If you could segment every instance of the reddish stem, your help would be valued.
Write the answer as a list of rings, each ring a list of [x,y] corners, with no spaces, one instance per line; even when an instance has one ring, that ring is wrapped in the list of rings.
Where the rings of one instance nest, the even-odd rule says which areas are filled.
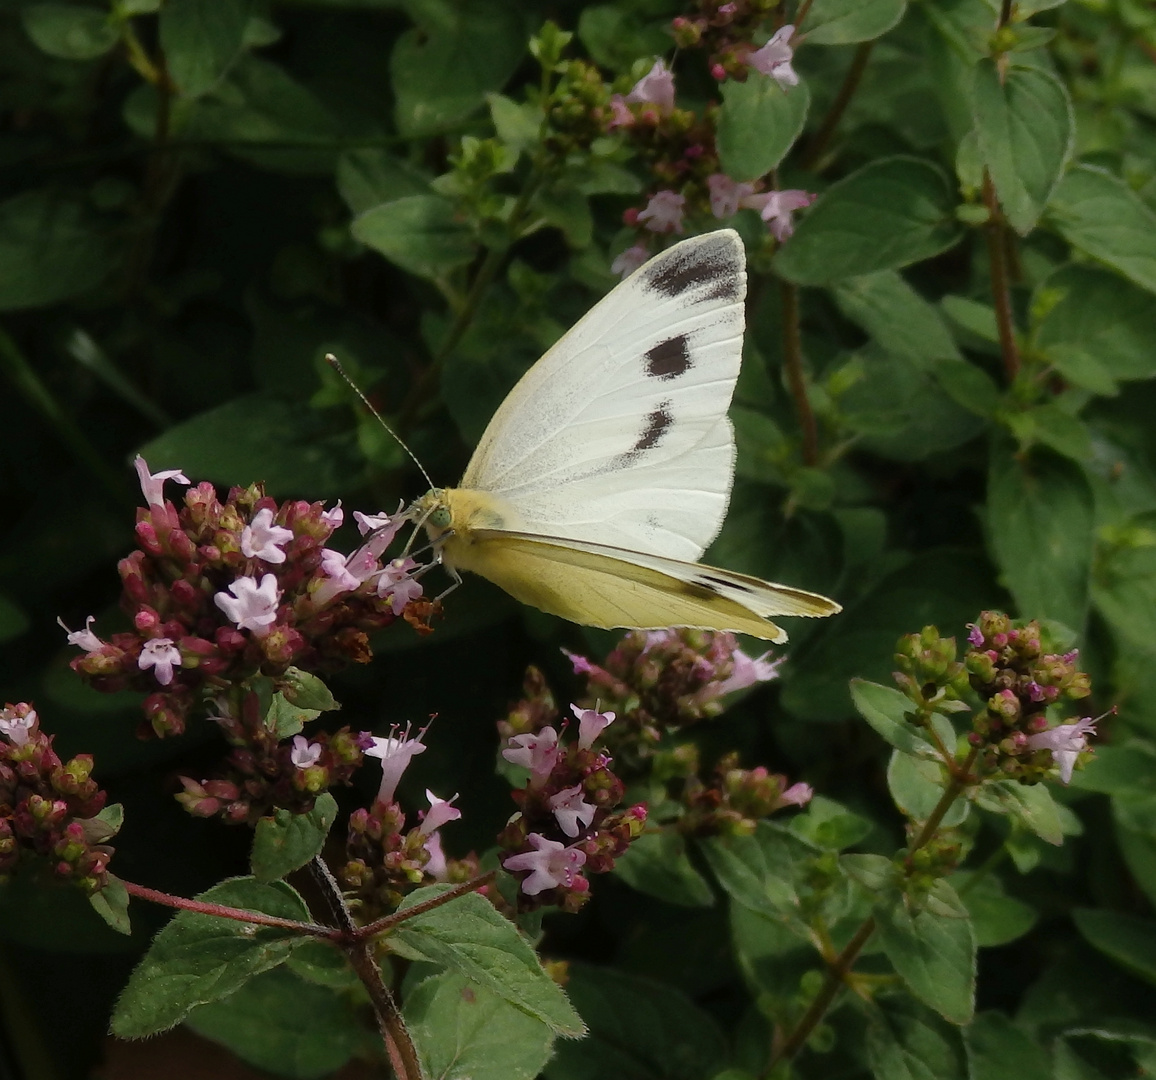
[[[438,896],[388,916],[383,917],[356,930],[356,937],[361,938],[371,937],[418,915],[442,905],[466,893],[475,891],[491,883],[496,876],[496,871],[491,871],[456,886]]]
[[[804,464],[809,467],[814,467],[819,463],[818,435],[816,419],[808,398],[803,368],[799,318],[798,287],[784,280],[781,285],[782,299],[783,343],[784,363],[789,387],[794,403],[802,439],[802,456]]]

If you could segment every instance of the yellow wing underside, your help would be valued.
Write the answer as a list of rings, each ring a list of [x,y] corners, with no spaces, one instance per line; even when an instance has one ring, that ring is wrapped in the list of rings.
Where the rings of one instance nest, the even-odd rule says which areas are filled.
[[[621,559],[560,544],[489,530],[475,530],[468,543],[457,537],[448,538],[442,553],[448,566],[482,575],[522,602],[577,623],[602,628],[656,629],[678,627],[738,632],[782,644],[788,636],[779,626],[738,603],[693,582]]]

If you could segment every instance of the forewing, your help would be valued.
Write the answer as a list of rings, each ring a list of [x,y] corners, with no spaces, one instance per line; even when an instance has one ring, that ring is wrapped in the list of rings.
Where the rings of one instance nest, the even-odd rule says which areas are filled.
[[[732,230],[725,230],[686,240],[652,259],[598,303],[519,381],[490,422],[459,486],[497,493],[517,510],[524,531],[618,545],[683,559],[696,559],[719,530],[726,510],[734,467],[733,435],[726,415],[741,362],[746,280],[742,242]]]
[[[660,628],[679,626],[740,632],[781,643],[787,634],[767,617],[777,615],[829,615],[841,609],[837,603],[816,594],[711,567],[589,543],[496,530],[477,530],[470,545],[453,554],[456,566],[481,574],[523,602],[581,624],[606,628]]]

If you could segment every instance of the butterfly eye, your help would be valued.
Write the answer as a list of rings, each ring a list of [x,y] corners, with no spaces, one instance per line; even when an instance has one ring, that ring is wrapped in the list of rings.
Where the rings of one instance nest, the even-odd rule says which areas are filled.
[[[445,529],[450,526],[452,518],[449,508],[444,506],[439,506],[430,513],[427,523],[439,529]]]

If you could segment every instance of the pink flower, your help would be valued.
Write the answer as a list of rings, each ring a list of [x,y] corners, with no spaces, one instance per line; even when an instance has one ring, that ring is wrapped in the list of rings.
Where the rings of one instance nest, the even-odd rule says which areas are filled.
[[[384,569],[377,583],[377,591],[379,596],[390,601],[391,609],[395,616],[400,615],[408,603],[422,596],[423,592],[422,585],[411,574],[419,566],[411,557],[393,559]]]
[[[614,721],[616,714],[610,710],[604,713],[589,709],[581,710],[576,704],[571,704],[571,709],[574,715],[579,721],[579,735],[578,742],[579,748],[585,750],[590,749],[593,742],[606,727]]]
[[[967,641],[974,647],[978,648],[984,644],[984,637],[983,633],[977,624],[965,624],[969,630]]]
[[[594,665],[586,658],[562,648],[561,650],[571,663],[575,674],[585,674],[594,671]]]
[[[249,558],[260,558],[269,563],[278,564],[285,562],[287,556],[282,548],[294,538],[292,530],[273,524],[273,510],[264,507],[254,515],[251,523],[243,528],[240,543],[242,553]]]
[[[804,806],[813,798],[814,792],[810,785],[803,782],[797,782],[780,795],[777,802],[777,808],[791,805],[798,806]]]
[[[548,779],[561,755],[556,729],[548,726],[533,734],[524,734],[511,738],[507,747],[502,752],[503,757],[513,764],[523,766],[531,772],[531,787],[539,787]]]
[[[664,60],[659,57],[645,76],[636,83],[625,99],[626,102],[639,104],[650,103],[656,105],[664,112],[673,111],[675,92],[673,74],[667,69]]]
[[[580,784],[572,787],[563,789],[548,799],[548,804],[562,830],[568,837],[576,838],[580,833],[579,823],[584,827],[589,827],[593,820],[597,807],[583,799],[583,788]]]
[[[426,747],[421,741],[424,731],[418,733],[417,738],[409,739],[408,728],[400,739],[393,734],[399,729],[393,728],[390,736],[383,738],[373,737],[372,746],[364,751],[367,756],[376,757],[382,761],[383,775],[377,799],[386,803],[392,802],[398,782],[413,757],[425,751]]]
[[[277,586],[277,579],[272,573],[266,573],[258,584],[254,578],[246,576],[237,579],[228,587],[228,593],[221,591],[214,596],[214,602],[239,629],[247,629],[261,636],[276,619],[281,593]]]
[[[757,210],[771,232],[779,242],[785,241],[793,232],[793,222],[790,215],[793,211],[809,206],[817,196],[801,190],[792,189],[781,191],[775,191],[745,196],[741,201],[741,206]]]
[[[1096,734],[1096,725],[1099,720],[1088,717],[1071,724],[1062,724],[1043,732],[1028,737],[1027,744],[1033,750],[1046,749],[1051,751],[1054,763],[1059,767],[1061,780],[1066,786],[1070,781],[1074,766],[1080,753],[1088,749],[1087,734]]]
[[[670,190],[662,190],[651,196],[646,207],[637,214],[637,221],[646,223],[646,227],[651,231],[660,233],[665,232],[682,233],[685,197]]]
[[[322,549],[320,556],[321,569],[327,578],[318,585],[312,595],[313,604],[323,606],[339,594],[357,589],[363,582],[380,570],[376,557],[366,544],[347,556],[331,549]]]
[[[793,52],[790,42],[795,26],[788,24],[780,28],[764,46],[749,56],[747,61],[750,66],[773,79],[785,90],[798,84],[799,79],[791,64]]]
[[[77,631],[70,631],[60,618],[57,619],[58,624],[66,631],[68,644],[76,646],[88,652],[96,651],[102,648],[105,643],[89,628],[96,618],[90,614],[86,619],[84,629]]]
[[[369,539],[366,543],[370,546],[376,556],[381,554],[387,548],[407,520],[399,513],[392,516],[384,513],[369,515],[354,510],[353,515],[360,533],[364,537],[368,535]]]
[[[422,836],[427,837],[434,833],[443,825],[451,821],[460,819],[462,815],[460,810],[451,805],[459,797],[457,793],[448,800],[442,800],[427,789],[426,796],[431,808],[423,814],[419,832]]]
[[[171,638],[159,637],[145,641],[138,659],[138,668],[143,671],[153,667],[156,680],[163,686],[169,685],[173,678],[173,668],[182,664],[182,655]]]
[[[637,242],[617,256],[611,265],[611,272],[623,278],[627,277],[644,264],[649,259],[649,252],[643,242]]]
[[[569,848],[557,841],[552,841],[537,833],[531,833],[527,839],[535,850],[511,856],[503,862],[504,868],[510,871],[532,871],[521,883],[521,890],[531,897],[554,887],[571,887],[574,882],[576,873],[586,860],[586,853],[575,847]]]
[[[732,674],[717,687],[716,695],[720,696],[744,689],[757,683],[768,681],[778,677],[778,671],[786,657],[773,661],[768,661],[769,651],[758,658],[751,658],[737,647],[733,654]]]
[[[725,219],[738,212],[742,199],[755,193],[753,185],[747,182],[736,182],[723,173],[715,173],[708,177],[707,181],[710,193],[710,201],[712,213],[716,218]]]
[[[622,95],[616,94],[610,98],[611,117],[606,126],[608,131],[618,127],[628,127],[634,125],[635,117]]]
[[[424,846],[430,857],[424,868],[425,872],[436,880],[441,881],[446,881],[448,868],[446,856],[443,849],[440,833],[435,832],[427,837]]]
[[[296,735],[293,739],[290,754],[291,763],[299,770],[303,770],[315,765],[322,753],[323,747],[319,744],[312,744],[303,735]]]
[[[341,505],[341,499],[337,503],[332,509],[321,512],[321,520],[334,531],[342,525],[344,518],[344,512]]]
[[[9,738],[12,744],[18,747],[26,745],[37,722],[37,713],[30,707],[22,703],[14,708],[6,708],[0,709],[0,732]]]
[[[174,479],[186,485],[190,483],[189,479],[179,470],[164,470],[154,474],[149,474],[149,468],[143,457],[138,454],[134,460],[135,466],[146,502],[152,507],[164,508],[165,502],[163,491],[163,484],[165,480]]]

